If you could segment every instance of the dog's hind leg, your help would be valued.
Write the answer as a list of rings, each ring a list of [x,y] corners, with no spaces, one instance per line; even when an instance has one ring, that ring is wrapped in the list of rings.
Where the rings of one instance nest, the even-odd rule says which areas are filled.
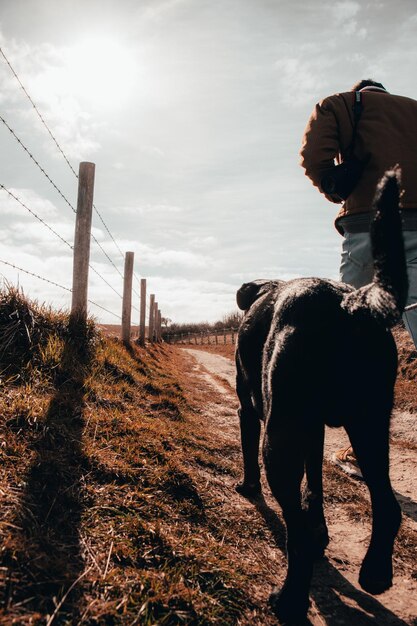
[[[401,513],[399,505],[394,496],[389,477],[389,417],[386,412],[374,412],[371,419],[355,420],[354,424],[345,425],[364,478],[370,493],[373,517],[371,541],[361,567],[359,579],[360,585],[368,592],[374,594],[382,593],[392,585],[392,558],[393,546],[401,521]]]
[[[259,458],[259,447],[261,427],[260,420],[258,413],[254,406],[249,387],[245,379],[240,362],[239,358],[237,358],[237,377],[236,388],[240,403],[240,407],[238,413],[240,422],[241,444],[242,449],[244,473],[243,480],[236,485],[236,490],[245,497],[250,498],[255,498],[261,494]]]
[[[285,427],[274,427],[273,432],[267,427],[263,448],[265,468],[269,485],[274,496],[281,506],[287,529],[287,550],[288,566],[286,578],[282,590],[275,590],[270,596],[270,603],[273,610],[279,619],[284,621],[305,619],[309,604],[309,591],[313,567],[314,555],[314,544],[307,512],[302,510],[301,497],[301,483],[304,473],[305,459],[302,430],[294,425],[294,420],[290,418],[285,420]],[[278,422],[277,416],[272,415],[270,421]]]
[[[314,549],[316,558],[322,557],[329,542],[328,531],[323,510],[323,489],[322,470],[324,438],[324,423],[317,423],[312,428],[308,440],[305,465],[306,475],[306,484],[303,493],[303,508],[307,511],[307,515],[311,528],[313,536]]]

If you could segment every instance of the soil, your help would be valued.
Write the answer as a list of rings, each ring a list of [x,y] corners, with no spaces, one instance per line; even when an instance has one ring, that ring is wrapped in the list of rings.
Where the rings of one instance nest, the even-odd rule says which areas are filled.
[[[342,429],[326,429],[324,479],[326,492],[325,509],[331,539],[325,558],[316,564],[311,591],[312,602],[308,617],[313,626],[359,625],[417,625],[417,585],[415,532],[417,528],[417,482],[414,478],[417,464],[417,436],[415,426],[416,415],[397,409],[393,414],[392,427],[390,469],[393,487],[403,511],[403,522],[394,554],[394,587],[376,598],[362,591],[357,581],[359,570],[370,536],[369,496],[364,483],[341,472],[332,462],[332,456],[337,449],[348,446],[347,436]],[[230,358],[201,349],[179,348],[187,365],[189,387],[205,385],[208,397],[213,396],[213,402],[208,401],[200,410],[208,428],[234,447],[240,437],[236,411],[238,404],[235,392],[235,365]],[[255,582],[251,592],[256,599],[263,594],[266,603],[272,585],[282,583],[286,565],[281,553],[284,549],[282,538],[283,524],[279,507],[264,484],[265,504],[256,507],[234,492],[233,477],[207,475],[206,480],[215,489],[224,492],[224,500],[234,515],[247,516],[250,510],[256,508],[258,523],[264,528],[252,545],[250,557],[255,571],[264,573],[264,585]],[[277,623],[272,615],[262,624]],[[242,549],[248,549],[245,543]]]

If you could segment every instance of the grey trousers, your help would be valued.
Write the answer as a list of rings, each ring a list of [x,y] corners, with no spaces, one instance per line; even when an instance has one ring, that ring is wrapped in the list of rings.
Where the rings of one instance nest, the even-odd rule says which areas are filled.
[[[345,233],[343,242],[340,272],[340,279],[344,282],[358,288],[371,282],[373,277],[373,260],[369,233]],[[407,305],[417,303],[417,231],[403,231],[408,276],[409,282],[409,288]],[[417,350],[417,308],[403,314],[403,319]]]

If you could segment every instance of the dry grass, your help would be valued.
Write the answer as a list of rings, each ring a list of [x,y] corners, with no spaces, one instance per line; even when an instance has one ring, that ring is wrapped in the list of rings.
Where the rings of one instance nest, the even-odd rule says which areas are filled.
[[[145,349],[124,346],[120,341],[100,338],[89,323],[84,338],[70,326],[68,318],[27,301],[22,295],[13,290],[2,296],[0,314],[3,341],[0,362],[2,378],[0,449],[2,468],[0,486],[2,513],[0,524],[2,547],[0,558],[1,601],[0,624],[235,624],[248,605],[244,597],[245,577],[236,566],[231,569],[228,550],[219,543],[220,530],[211,511],[216,504],[196,487],[192,466],[217,468],[220,473],[235,471],[229,462],[219,457],[219,444],[208,437],[196,411],[191,409],[180,383],[179,363],[173,349],[157,346]],[[189,463],[189,450],[193,450],[193,464]],[[10,318],[14,328],[6,328]]]

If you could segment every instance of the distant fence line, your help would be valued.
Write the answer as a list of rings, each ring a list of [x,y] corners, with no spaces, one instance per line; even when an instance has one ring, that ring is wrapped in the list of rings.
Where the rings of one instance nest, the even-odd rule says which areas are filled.
[[[235,328],[223,328],[225,329],[211,330],[206,330],[198,332],[180,333],[163,333],[164,340],[169,343],[173,344],[194,345],[224,345],[228,343],[235,344],[237,329]],[[228,342],[228,337],[231,340]]]

